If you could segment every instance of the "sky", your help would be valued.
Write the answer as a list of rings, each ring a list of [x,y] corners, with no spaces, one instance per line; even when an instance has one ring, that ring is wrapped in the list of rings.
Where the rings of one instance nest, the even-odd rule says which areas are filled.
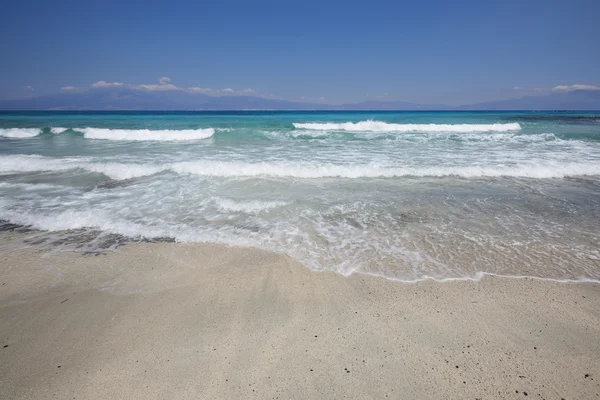
[[[91,85],[98,82],[119,83],[133,87],[154,85],[201,89],[210,94],[247,94],[298,101],[337,103],[371,100],[401,100],[421,103],[454,105],[548,93],[558,86],[584,85],[600,88],[600,0],[419,1],[234,1],[173,1],[0,0],[0,99],[28,97],[74,90],[93,90]]]

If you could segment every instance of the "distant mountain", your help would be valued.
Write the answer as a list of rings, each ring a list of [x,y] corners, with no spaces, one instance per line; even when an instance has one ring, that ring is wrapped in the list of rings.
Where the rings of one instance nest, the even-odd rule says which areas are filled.
[[[160,91],[150,91],[128,88],[103,88],[74,93],[63,93],[23,99],[0,101],[0,110],[558,110],[600,110],[600,91],[584,90],[556,93],[543,96],[530,96],[514,99],[479,103],[454,107],[437,104],[422,104],[400,101],[387,101],[375,100],[337,105],[298,102],[252,96],[214,96],[182,90]]]
[[[575,91],[555,93],[541,96],[529,96],[513,99],[480,103],[460,106],[458,109],[469,110],[600,110],[600,90],[575,90]]]
[[[426,105],[401,101],[368,101],[338,105],[297,102],[275,99],[270,99],[253,96],[212,96],[184,91],[148,91],[126,88],[108,88],[106,89],[96,89],[75,93],[63,93],[24,99],[5,101],[0,101],[0,109],[5,110],[419,110],[448,109],[451,107],[440,105]]]
[[[24,99],[0,101],[0,109],[5,110],[233,110],[248,109],[277,110],[294,109],[301,110],[324,109],[329,107],[324,105],[263,98],[252,96],[212,96],[184,91],[147,91],[132,89],[111,89],[97,89],[76,93],[64,93]]]
[[[450,106],[435,104],[422,104],[400,101],[382,101],[372,100],[356,103],[344,104],[340,106],[332,106],[337,109],[348,110],[446,110],[451,108]]]

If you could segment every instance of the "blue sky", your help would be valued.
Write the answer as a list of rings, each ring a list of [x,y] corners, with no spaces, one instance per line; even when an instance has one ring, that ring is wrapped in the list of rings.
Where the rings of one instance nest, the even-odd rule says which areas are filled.
[[[84,90],[97,81],[122,83],[128,85],[157,84],[160,77],[170,77],[168,84],[182,88],[204,88],[208,93],[223,94],[223,89],[293,100],[320,101],[330,103],[373,99],[458,104],[548,92],[557,85],[583,85],[600,86],[600,22],[600,0],[577,1],[429,1],[411,2],[389,1],[177,1],[9,1],[3,0],[0,18],[0,98],[14,98],[60,92],[64,87]]]

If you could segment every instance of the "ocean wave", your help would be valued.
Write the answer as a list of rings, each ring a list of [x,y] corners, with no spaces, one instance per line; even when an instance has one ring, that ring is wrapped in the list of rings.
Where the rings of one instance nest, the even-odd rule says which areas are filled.
[[[91,128],[76,128],[73,130],[83,133],[85,138],[90,139],[116,140],[119,141],[188,141],[206,139],[212,137],[215,131],[211,128],[188,130],[151,130],[145,129],[139,130],[117,129]]]
[[[395,135],[391,137],[388,135],[384,136],[385,139],[393,141],[401,141],[422,143],[429,142],[459,142],[469,144],[477,144],[486,142],[501,143],[541,144],[547,144],[550,142],[561,143],[566,141],[551,133],[534,134],[506,133],[500,133],[496,132],[490,133],[480,133],[474,132],[464,133],[434,132],[426,133],[411,133],[400,135]]]
[[[408,142],[414,143],[437,142],[453,142],[478,143],[485,142],[508,143],[522,143],[527,144],[531,143],[566,142],[584,142],[584,141],[552,133],[523,134],[517,131],[506,132],[405,132],[399,136],[396,132],[361,132],[339,131],[335,132],[322,130],[301,129],[286,131],[264,131],[261,133],[269,139],[280,140],[293,140],[302,139],[314,141],[349,140],[365,141],[374,140]]]
[[[77,157],[56,158],[46,157],[35,155],[10,155],[8,156],[0,157],[0,173],[31,172],[45,171],[54,172],[60,172],[79,169],[95,173],[100,173],[112,179],[119,180],[123,180],[153,175],[166,169],[162,165],[141,164],[134,164],[103,162],[95,162],[89,158]]]
[[[51,133],[54,134],[61,134],[69,130],[69,128],[59,127],[51,127],[50,130]]]
[[[6,156],[0,157],[0,173],[17,172],[57,171],[65,171],[70,169],[77,168],[79,164],[87,162],[85,158],[78,157],[70,158],[57,158],[45,157],[37,155],[10,155]]]
[[[113,218],[107,211],[90,209],[85,211],[73,210],[68,210],[54,213],[33,211],[23,212],[18,212],[0,207],[0,219],[6,220],[21,225],[47,231],[57,231],[88,228],[95,228],[110,233],[120,234],[132,237],[143,236],[148,238],[165,236],[165,230],[155,229],[131,222],[124,221]]]
[[[490,124],[404,124],[388,123],[380,121],[366,120],[366,121],[338,123],[293,123],[294,127],[298,129],[359,132],[452,132],[456,133],[465,132],[496,132],[517,131],[522,128],[518,123]]]
[[[55,190],[64,190],[68,187],[61,185],[52,184],[36,183],[26,183],[0,182],[0,189],[15,189],[25,191],[35,191],[44,190],[48,191]]]
[[[35,137],[41,133],[41,129],[35,128],[5,128],[0,130],[0,136],[13,139],[18,139]]]
[[[190,174],[204,176],[231,177],[257,177],[264,176],[268,177],[313,179],[318,178],[346,178],[350,179],[363,178],[427,177],[446,177],[453,176],[465,178],[502,177],[515,177],[544,179],[553,178],[563,178],[569,176],[600,175],[600,164],[571,163],[524,164],[511,166],[455,166],[391,167],[374,164],[343,165],[331,164],[287,163],[254,163],[232,162],[195,161],[170,164],[169,169],[180,174]]]
[[[324,178],[345,178],[349,179],[366,178],[425,177],[446,177],[453,176],[465,178],[504,177],[515,177],[545,179],[578,176],[600,175],[600,164],[569,162],[552,162],[526,163],[511,165],[429,166],[391,166],[375,164],[352,164],[344,165],[328,163],[286,162],[267,162],[251,163],[239,161],[224,162],[215,160],[201,160],[170,163],[142,164],[107,162],[98,162],[88,159],[75,157],[69,158],[53,158],[38,156],[16,155],[0,157],[0,173],[14,172],[61,171],[80,169],[90,172],[103,174],[115,180],[131,179],[170,171],[178,174],[228,178],[266,177],[311,179]]]
[[[88,164],[79,165],[78,168],[105,175],[110,178],[116,180],[124,180],[144,177],[145,176],[151,176],[166,170],[164,166],[160,165],[144,164],[134,164],[112,163],[92,163]]]

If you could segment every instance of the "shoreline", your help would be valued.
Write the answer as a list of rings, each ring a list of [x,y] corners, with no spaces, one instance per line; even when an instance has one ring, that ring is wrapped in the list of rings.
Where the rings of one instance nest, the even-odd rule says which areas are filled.
[[[213,242],[179,242],[172,237],[133,238],[120,233],[106,232],[84,228],[75,229],[71,231],[58,231],[54,233],[65,236],[61,238],[45,238],[39,239],[35,234],[52,234],[53,232],[40,229],[6,220],[0,219],[0,239],[4,241],[14,241],[12,246],[7,243],[0,247],[0,251],[13,251],[13,246],[22,247],[24,242],[31,251],[42,252],[65,245],[74,247],[60,251],[66,253],[71,252],[82,255],[105,255],[109,253],[117,253],[126,246],[146,244],[155,244],[170,243],[185,246],[217,246],[225,249],[245,249],[249,251],[258,251],[290,258],[306,269],[314,273],[329,272],[345,277],[349,277],[357,274],[373,277],[399,283],[410,284],[430,281],[440,283],[468,281],[469,282],[478,282],[485,278],[492,277],[506,279],[529,279],[561,283],[600,283],[600,279],[596,279],[585,277],[563,279],[528,275],[500,274],[478,270],[473,276],[438,278],[431,276],[425,276],[414,279],[403,279],[367,271],[354,270],[349,274],[344,274],[331,270],[316,270],[308,267],[300,261],[285,253],[253,246],[244,246]],[[94,244],[98,247],[87,250],[90,237],[95,235],[102,239]],[[28,234],[34,234],[34,240],[27,238]],[[82,240],[73,239],[80,236]],[[49,252],[54,254],[54,250]]]
[[[256,249],[204,244],[154,243],[127,244],[117,251],[95,256],[68,252],[49,253],[29,248],[8,250],[4,240],[0,265],[0,346],[0,394],[4,398],[221,398],[523,398],[526,394],[535,398],[595,398],[600,396],[600,379],[593,366],[600,364],[600,283],[556,283],[544,280],[485,277],[478,281],[435,282],[430,280],[408,284],[358,273],[347,277],[331,272],[313,272],[289,257]]]

